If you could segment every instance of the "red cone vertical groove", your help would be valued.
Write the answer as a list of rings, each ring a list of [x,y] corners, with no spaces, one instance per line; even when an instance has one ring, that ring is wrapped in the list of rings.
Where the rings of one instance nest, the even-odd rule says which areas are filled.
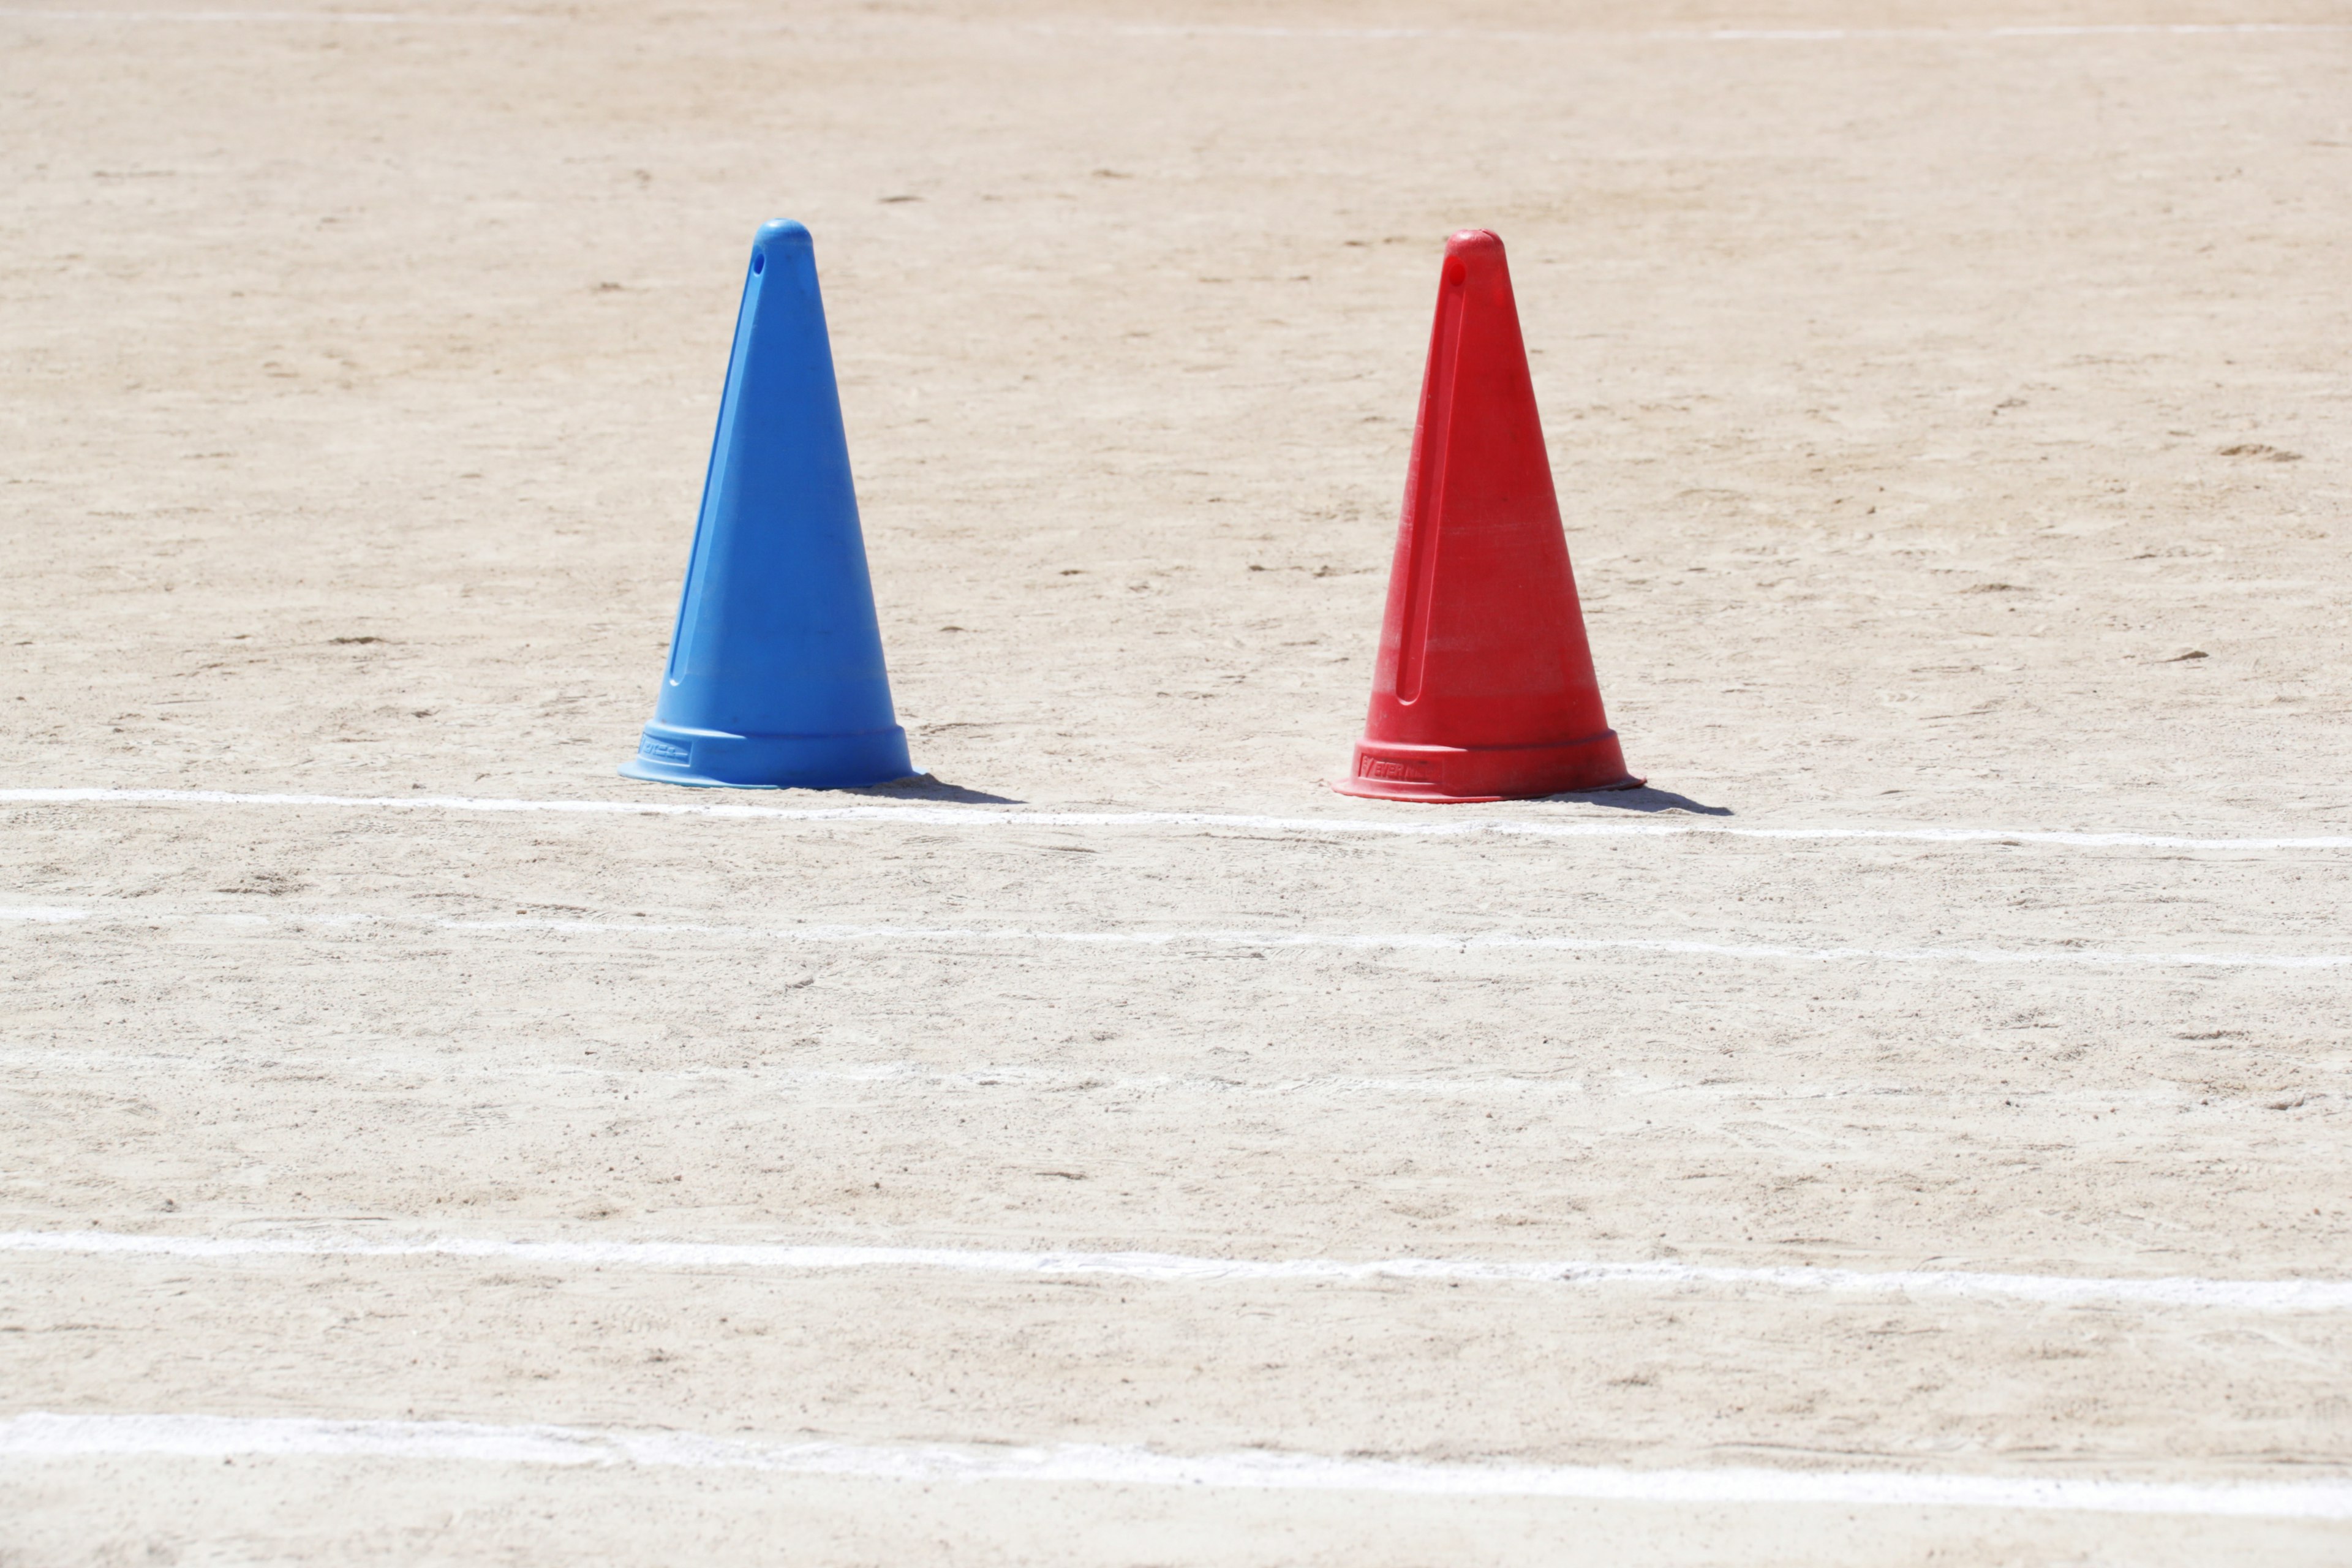
[[[1423,801],[1481,801],[1634,786],[1603,711],[1567,550],[1501,239],[1487,230],[1465,230],[1448,238],[1368,720],[1349,779],[1333,786],[1347,795]]]

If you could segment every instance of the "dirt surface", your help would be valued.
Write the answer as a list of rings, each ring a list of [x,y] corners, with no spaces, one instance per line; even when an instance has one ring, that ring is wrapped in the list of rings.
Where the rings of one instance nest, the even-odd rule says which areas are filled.
[[[2068,828],[2223,837],[2352,835],[2344,273],[2352,32],[2337,5],[2270,6],[1390,6],[594,8],[418,13],[0,12],[13,201],[0,214],[0,700],[11,788],[87,786],[811,806],[839,796],[693,795],[614,777],[653,708],[751,233],[777,216],[814,229],[895,691],[925,779],[854,802],[1604,826]],[[2263,1280],[2346,1274],[2347,968],[2121,961],[2344,955],[2352,850],[1714,837],[1416,837],[1226,826],[867,823],[96,802],[0,804],[0,908],[82,913],[0,925],[0,1230],[819,1242],[1283,1258],[1580,1259]],[[572,1269],[468,1258],[0,1257],[0,1412],[196,1413],[650,1427],[874,1443],[1088,1444],[1455,1461],[2195,1481],[2345,1479],[2352,1466],[2347,1316],[1676,1284],[1132,1283],[921,1272]],[[906,1483],[314,1458],[0,1459],[0,1563],[220,1562],[2334,1562],[2352,1547],[2341,1522]],[[1390,806],[1329,794],[1362,714],[1442,237],[1474,223],[1506,237],[1605,698],[1645,792],[1494,807]],[[1528,935],[1667,944],[1572,951],[1491,945]]]

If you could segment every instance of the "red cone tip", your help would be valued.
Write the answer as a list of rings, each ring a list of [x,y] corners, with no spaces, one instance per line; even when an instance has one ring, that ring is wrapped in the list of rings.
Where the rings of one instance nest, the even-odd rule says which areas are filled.
[[[1633,786],[1616,736],[1604,719],[1562,531],[1502,242],[1492,231],[1468,228],[1448,237],[1367,726],[1342,794],[1426,801],[1480,801]]]

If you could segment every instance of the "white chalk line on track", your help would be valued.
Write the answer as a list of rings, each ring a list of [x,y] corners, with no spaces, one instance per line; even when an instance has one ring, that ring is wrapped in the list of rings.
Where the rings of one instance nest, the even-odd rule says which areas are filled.
[[[1540,1498],[1644,1503],[1931,1507],[2221,1517],[2330,1520],[2352,1518],[2352,1481],[2213,1483],[2123,1481],[1885,1471],[1837,1471],[1759,1468],[1661,1469],[1499,1463],[1440,1464],[1261,1450],[1185,1456],[1139,1447],[1076,1444],[1044,1447],[769,1441],[689,1432],[456,1422],[222,1416],[193,1414],[67,1415],[29,1412],[0,1421],[0,1458],[58,1460],[128,1457],[366,1458],[517,1465],[732,1470],[919,1483],[1022,1482],[1480,1498]]]
[[[1486,1076],[1300,1076],[1247,1079],[1228,1074],[1155,1073],[982,1063],[952,1068],[906,1059],[840,1063],[827,1068],[713,1064],[656,1068],[568,1061],[486,1062],[441,1051],[361,1051],[312,1042],[296,1048],[231,1045],[227,1055],[0,1046],[0,1069],[58,1072],[226,1075],[298,1073],[307,1078],[331,1064],[341,1081],[366,1076],[415,1084],[551,1078],[593,1089],[653,1082],[705,1086],[727,1080],[756,1093],[834,1086],[947,1092],[1003,1089],[1015,1091],[1206,1094],[1214,1096],[1633,1100],[1699,1100],[1711,1102],[1801,1102],[1921,1100],[1943,1091],[1864,1081],[1777,1083],[1747,1080],[1665,1079],[1622,1073],[1595,1077],[1498,1073]],[[2215,1104],[2211,1094],[2171,1085],[2158,1089],[2108,1087],[2048,1091],[1966,1089],[1948,1098],[1991,1094],[2083,1114],[2126,1103],[2177,1110]],[[2220,1097],[2223,1110],[2276,1100],[2273,1092]]]
[[[255,25],[348,23],[368,25],[405,24],[481,26],[514,26],[542,19],[520,14],[341,11],[328,9],[295,11],[232,10],[153,10],[133,11],[15,8],[0,8],[0,19],[28,19],[77,22]]]
[[[1106,948],[1370,951],[1612,952],[1759,961],[2248,969],[2328,971],[2352,967],[2352,953],[2145,952],[2071,948],[2048,949],[1806,947],[1784,944],[1486,932],[1347,932],[1241,930],[1080,931],[1001,927],[933,927],[883,925],[751,926],[645,920],[462,919],[322,912],[274,915],[145,910],[101,911],[68,907],[0,907],[0,924],[152,926],[209,923],[237,930],[349,933],[373,926],[480,934],[522,933],[561,936],[709,937],[769,943],[993,946],[1035,944]]]
[[[421,1052],[355,1052],[332,1044],[300,1052],[245,1047],[219,1058],[162,1052],[0,1047],[0,1068],[40,1073],[140,1073],[150,1085],[162,1074],[260,1078],[290,1074],[316,1082],[321,1067],[331,1066],[340,1085],[364,1079],[389,1079],[404,1093],[430,1086],[520,1079],[569,1080],[569,1087],[609,1093],[647,1083],[707,1087],[726,1082],[742,1092],[772,1095],[829,1086],[950,1094],[987,1090],[1125,1095],[1188,1093],[1216,1097],[1639,1102],[1646,1108],[1695,1100],[1708,1107],[1863,1102],[1900,1110],[1935,1101],[2016,1100],[2019,1108],[2084,1116],[2128,1104],[2138,1110],[2237,1111],[2285,1109],[2281,1099],[2315,1104],[2341,1098],[2328,1091],[2284,1094],[2280,1090],[2219,1096],[2171,1083],[2157,1089],[2114,1087],[2030,1091],[2011,1088],[1944,1091],[1886,1083],[1668,1079],[1618,1074],[1606,1079],[1500,1074],[1482,1077],[1308,1076],[1255,1079],[1202,1074],[1141,1073],[983,1064],[954,1068],[906,1061],[853,1062],[829,1068],[710,1064],[688,1068],[645,1068],[569,1062],[484,1062]]]
[[[1199,24],[1112,24],[1096,26],[1034,24],[1020,30],[1053,37],[1205,37],[1329,40],[1557,43],[1593,40],[1716,43],[1885,41],[1957,42],[1981,39],[2160,37],[2250,37],[2352,32],[2352,23],[2235,22],[2231,23],[2004,25],[1981,27],[1705,28],[1577,31],[1489,30],[1451,27],[1297,26]],[[399,24],[509,26],[568,21],[561,15],[446,11],[363,11],[320,8],[294,10],[169,8],[135,10],[0,7],[0,18],[100,23],[252,25]]]
[[[906,805],[816,807],[777,807],[726,802],[688,804],[668,801],[535,800],[453,796],[373,797],[178,789],[0,788],[0,805],[172,804],[419,812],[679,816],[824,824],[896,823],[924,826],[1018,828],[1057,827],[1189,827],[1339,836],[1454,837],[1486,835],[1552,838],[1708,837],[1789,841],[1873,841],[2221,850],[2352,849],[2352,835],[2211,837],[2121,832],[1937,827],[1748,827],[1705,822],[1545,821],[1448,818],[1423,821],[1175,812],[1080,812]]]
[[[1048,1278],[1094,1276],[1151,1283],[1356,1282],[1381,1279],[1496,1284],[1716,1289],[2015,1300],[2058,1306],[2101,1305],[2285,1313],[2352,1310],[2352,1279],[2236,1280],[2182,1277],[2128,1279],[1923,1269],[1873,1271],[1822,1268],[1707,1266],[1668,1261],[1495,1260],[1437,1258],[1255,1259],[1139,1252],[1041,1252],[910,1247],[676,1242],[532,1241],[481,1237],[193,1237],[89,1231],[0,1232],[0,1252],[218,1260],[254,1258],[443,1258],[593,1268],[768,1269],[813,1272],[887,1268]]]
[[[1120,24],[1099,29],[1121,37],[1543,43],[1632,40],[1672,42],[1789,42],[1901,41],[1956,42],[1983,39],[2293,35],[2352,31],[2352,23],[2244,23],[2010,25],[1979,27],[1707,28],[1576,31],[1496,30],[1445,27],[1291,26],[1236,24]],[[1079,30],[1040,24],[1034,31],[1065,34]]]

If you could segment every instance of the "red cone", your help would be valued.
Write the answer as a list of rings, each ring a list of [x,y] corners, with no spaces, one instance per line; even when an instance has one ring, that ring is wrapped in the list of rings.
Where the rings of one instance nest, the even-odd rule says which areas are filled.
[[[1501,239],[1487,230],[1464,230],[1448,239],[1365,737],[1356,746],[1351,777],[1334,785],[1341,794],[1405,800],[1473,802],[1635,786],[1601,701],[1559,518]]]

